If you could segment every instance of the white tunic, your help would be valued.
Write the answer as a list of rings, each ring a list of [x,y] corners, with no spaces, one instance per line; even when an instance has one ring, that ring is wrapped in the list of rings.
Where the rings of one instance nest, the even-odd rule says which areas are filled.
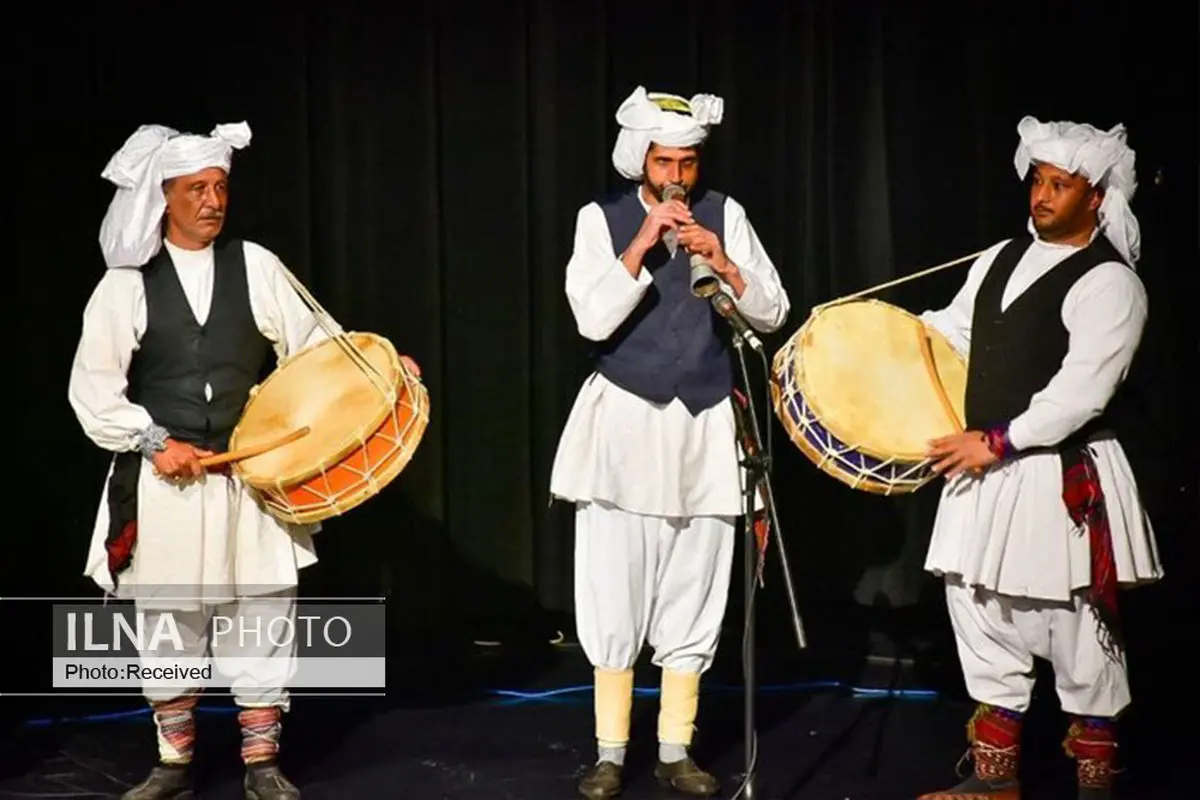
[[[570,502],[601,501],[635,514],[676,517],[711,516],[739,516],[743,513],[742,478],[733,408],[725,401],[693,417],[678,398],[665,405],[644,400],[594,373],[583,384],[562,433],[551,476],[551,495]],[[639,303],[654,278],[643,268],[634,279],[616,254],[603,210],[594,202],[582,207],[577,216],[574,250],[566,269],[566,293],[581,336],[600,343],[613,333]],[[735,303],[746,320],[760,332],[769,333],[783,325],[791,307],[776,270],[739,202],[727,197],[724,210],[724,249],[729,259],[738,266],[747,287]],[[747,355],[752,377],[758,373],[748,350]],[[650,208],[638,192],[644,207]]]
[[[925,568],[1002,594],[1055,601],[1070,601],[1072,592],[1089,587],[1091,580],[1090,546],[1086,530],[1070,521],[1062,496],[1062,463],[1055,453],[1036,453],[995,466],[979,478],[959,476],[944,485]],[[1026,411],[1010,422],[1009,436],[1016,449],[1053,446],[1099,415],[1124,379],[1140,342],[1149,304],[1143,284],[1131,269],[1110,261],[1093,268],[1069,290],[1062,305],[1061,319],[1070,336],[1069,350],[1057,375],[1034,397]],[[1119,442],[1111,439],[1091,443],[1107,505],[1119,580],[1125,585],[1159,579],[1163,573],[1150,520],[1142,507],[1131,467]],[[921,318],[945,335],[964,356],[968,353],[976,292],[1005,240],[988,249],[971,267],[965,283],[948,308],[926,312]],[[1007,307],[1039,278],[1080,248],[1035,240],[1018,263],[1004,291],[1001,308]]]
[[[227,602],[234,593],[255,594],[277,591],[297,585],[299,569],[317,562],[312,536],[320,527],[287,525],[266,514],[249,490],[232,478],[214,474],[179,487],[155,475],[149,464],[143,463],[138,484],[138,539],[130,568],[119,576],[119,597],[205,596],[209,602]],[[146,410],[126,399],[127,370],[148,322],[141,270],[117,267],[106,271],[85,308],[82,331],[69,382],[69,401],[86,435],[99,447],[115,453],[136,450],[138,435],[154,422]],[[244,242],[250,306],[259,330],[273,345],[280,359],[328,336],[287,281],[277,256],[255,243]],[[165,243],[198,323],[207,320],[212,299],[214,260],[212,247],[193,252]],[[100,503],[84,573],[106,591],[113,592],[104,545],[110,523],[105,487]],[[195,608],[195,602],[171,602],[170,607]]]

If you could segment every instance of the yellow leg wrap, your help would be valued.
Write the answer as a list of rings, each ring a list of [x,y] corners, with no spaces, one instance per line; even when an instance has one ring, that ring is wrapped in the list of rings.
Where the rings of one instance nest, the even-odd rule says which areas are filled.
[[[691,745],[694,729],[694,724],[698,709],[700,674],[679,672],[664,669],[662,673],[662,682],[658,728],[658,736],[660,743],[675,744],[686,746]]]
[[[595,688],[594,697],[594,708],[597,740],[607,746],[619,746],[627,744],[630,734],[630,725],[633,697],[633,671],[596,669],[594,673]]]

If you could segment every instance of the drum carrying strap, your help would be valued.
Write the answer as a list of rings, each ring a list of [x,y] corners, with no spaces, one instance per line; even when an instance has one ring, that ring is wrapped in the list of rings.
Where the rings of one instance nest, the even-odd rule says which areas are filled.
[[[761,487],[757,487],[763,506],[762,510],[753,511],[753,504],[750,505],[751,515],[746,521],[753,526],[758,554],[756,570],[756,579],[760,587],[764,585],[764,571],[767,545],[769,540],[769,516],[767,512],[767,498],[763,495]],[[755,439],[746,417],[749,412],[749,404],[747,399],[736,387],[731,394],[731,403],[733,408],[737,435],[746,456],[758,456]],[[746,470],[745,476],[750,479],[753,475]]]

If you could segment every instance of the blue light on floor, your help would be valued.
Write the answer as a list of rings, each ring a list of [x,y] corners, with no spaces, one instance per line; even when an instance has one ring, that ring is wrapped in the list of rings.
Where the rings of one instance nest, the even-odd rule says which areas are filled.
[[[939,694],[934,690],[873,688],[852,686],[838,681],[816,681],[799,683],[767,685],[759,687],[759,693],[800,693],[816,691],[841,691],[863,699],[887,698],[928,702],[938,699]],[[527,691],[508,689],[491,689],[488,694],[517,703],[554,702],[563,698],[592,692],[592,683],[535,691]],[[149,715],[148,706],[129,710],[88,715],[34,718],[26,721],[28,727],[44,727],[76,723],[99,723],[123,721]],[[198,713],[221,714],[238,713],[237,706],[200,706],[196,707]],[[741,687],[715,684],[702,687],[705,692],[742,692]],[[658,687],[634,687],[635,696],[658,696]]]

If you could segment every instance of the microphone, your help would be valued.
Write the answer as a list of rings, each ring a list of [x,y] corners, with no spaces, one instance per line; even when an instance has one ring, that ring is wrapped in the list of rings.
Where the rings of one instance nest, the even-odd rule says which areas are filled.
[[[693,295],[699,298],[710,298],[720,289],[718,277],[706,259],[701,254],[693,253],[689,255],[690,269],[690,284]],[[682,185],[671,183],[665,186],[662,193],[664,201],[675,200],[682,201],[686,195],[686,191]],[[668,233],[670,244],[674,243],[674,230]]]
[[[755,332],[737,309],[733,300],[725,291],[715,291],[709,295],[710,302],[719,315],[727,320],[734,329],[735,333],[741,337],[755,350],[762,353],[763,347]]]

